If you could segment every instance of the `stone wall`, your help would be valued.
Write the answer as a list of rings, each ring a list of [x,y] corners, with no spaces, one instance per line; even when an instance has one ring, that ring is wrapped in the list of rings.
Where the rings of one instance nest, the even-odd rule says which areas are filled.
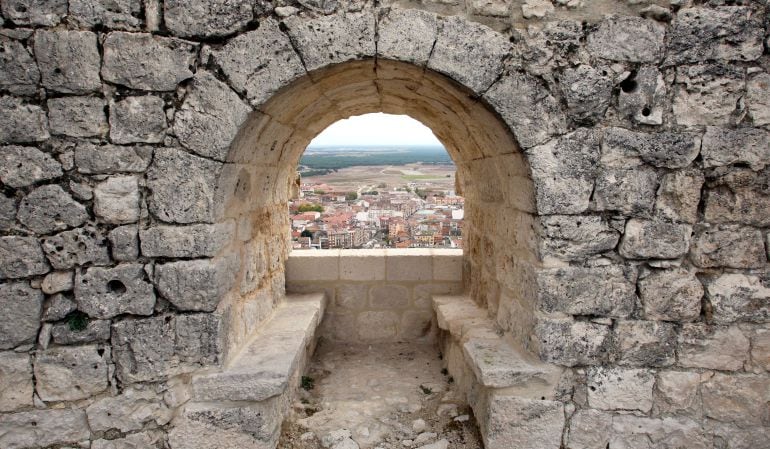
[[[186,403],[190,372],[224,363],[257,330],[283,296],[288,224],[285,206],[298,159],[310,139],[334,121],[355,114],[378,111],[409,114],[431,127],[454,158],[467,204],[463,275],[469,293],[513,342],[566,370],[556,400],[564,404],[563,442],[566,447],[767,447],[770,379],[769,234],[770,96],[769,18],[766,1],[630,1],[422,2],[411,10],[355,2],[309,1],[280,6],[251,0],[213,1],[1,0],[0,5],[0,183],[0,446],[14,448],[76,445],[103,448],[165,445],[175,411]],[[521,424],[502,410],[500,426]]]

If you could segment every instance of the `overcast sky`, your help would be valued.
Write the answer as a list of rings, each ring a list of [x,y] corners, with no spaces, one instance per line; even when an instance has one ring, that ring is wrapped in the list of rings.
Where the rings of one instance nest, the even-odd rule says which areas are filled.
[[[404,115],[395,115],[380,113],[372,113],[353,117],[336,122],[323,131],[310,143],[310,147],[324,146],[379,145],[431,145],[442,146],[428,127],[416,120]]]

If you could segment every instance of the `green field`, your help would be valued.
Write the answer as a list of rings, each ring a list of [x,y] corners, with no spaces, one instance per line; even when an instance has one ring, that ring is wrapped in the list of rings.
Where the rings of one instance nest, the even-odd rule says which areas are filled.
[[[358,166],[378,166],[389,165],[400,166],[414,163],[447,165],[453,162],[443,147],[408,147],[390,148],[368,147],[344,148],[326,147],[328,148],[308,148],[300,161],[303,172],[333,170]]]

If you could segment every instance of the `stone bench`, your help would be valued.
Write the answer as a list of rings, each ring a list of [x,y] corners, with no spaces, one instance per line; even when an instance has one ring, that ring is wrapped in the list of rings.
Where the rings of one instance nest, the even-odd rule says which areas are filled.
[[[191,399],[177,419],[169,440],[173,449],[197,448],[202,449],[274,449],[278,441],[281,426],[301,381],[301,377],[314,350],[316,341],[316,330],[321,323],[327,300],[322,292],[312,294],[288,295],[283,303],[277,307],[273,315],[243,347],[230,363],[222,369],[195,373],[192,377]]]
[[[514,447],[518,449],[540,449],[559,448],[564,421],[563,404],[555,400],[556,390],[562,371],[559,367],[541,362],[537,358],[514,345],[513,341],[502,334],[488,316],[486,310],[478,306],[468,296],[433,296],[433,304],[440,332],[439,340],[447,369],[457,383],[459,390],[465,393],[479,425],[486,449],[500,449]]]

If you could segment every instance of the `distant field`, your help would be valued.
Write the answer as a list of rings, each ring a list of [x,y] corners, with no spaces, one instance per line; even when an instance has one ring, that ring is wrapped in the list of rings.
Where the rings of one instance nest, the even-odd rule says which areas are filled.
[[[381,166],[386,165],[401,166],[415,163],[449,165],[454,164],[443,147],[399,147],[391,148],[369,147],[344,148],[340,147],[327,147],[325,148],[308,148],[300,161],[303,171],[324,170],[336,170],[344,168],[359,166]]]
[[[303,182],[324,183],[343,191],[378,190],[378,185],[384,183],[388,189],[404,186],[411,183],[421,188],[432,188],[444,190],[454,189],[454,182],[455,166],[446,164],[432,164],[428,165],[416,163],[399,166],[359,166],[343,168],[327,174],[312,176],[301,175]],[[406,176],[404,172],[411,173]]]

